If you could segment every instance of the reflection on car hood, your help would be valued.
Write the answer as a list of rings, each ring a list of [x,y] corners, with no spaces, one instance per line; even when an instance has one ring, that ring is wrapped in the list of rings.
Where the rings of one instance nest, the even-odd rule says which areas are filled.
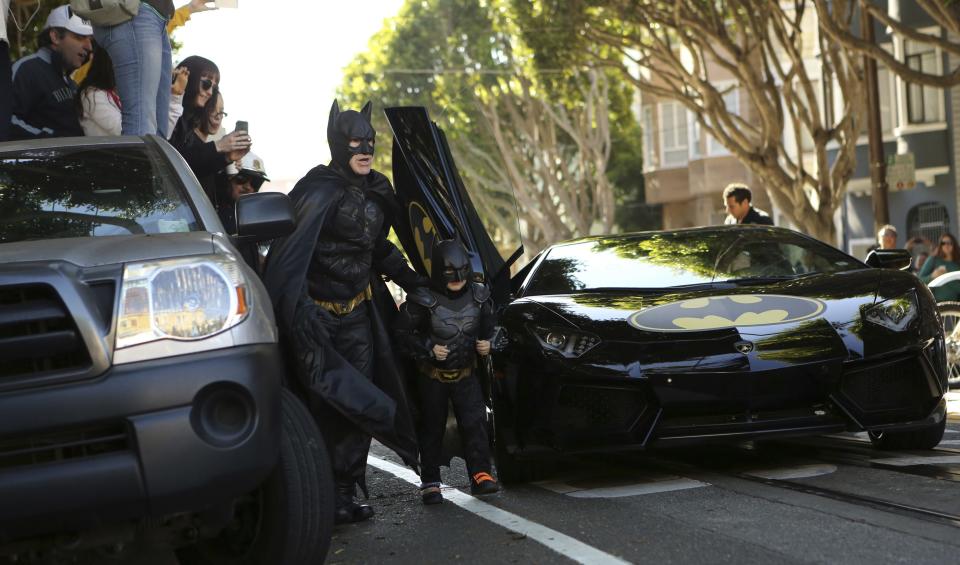
[[[0,264],[21,262],[65,261],[81,267],[91,267],[154,259],[178,257],[214,253],[216,251],[209,232],[190,232],[150,235],[137,235],[38,240],[5,244],[0,245]]]
[[[581,329],[598,334],[603,338],[626,341],[660,339],[678,340],[734,333],[757,335],[769,335],[793,330],[806,321],[824,319],[832,324],[844,324],[858,318],[860,305],[874,301],[883,272],[876,270],[859,270],[768,284],[731,286],[683,292],[637,293],[622,290],[545,296],[525,297],[552,310]]]

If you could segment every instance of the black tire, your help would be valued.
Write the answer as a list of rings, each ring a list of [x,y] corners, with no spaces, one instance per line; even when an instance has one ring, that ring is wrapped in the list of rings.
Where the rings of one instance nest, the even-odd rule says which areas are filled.
[[[275,469],[260,488],[237,505],[237,518],[216,538],[202,541],[176,551],[181,565],[316,565],[324,562],[332,536],[334,513],[334,485],[330,463],[324,441],[310,412],[291,391],[283,389],[281,397],[282,417],[282,436],[279,461]]]
[[[926,450],[935,448],[940,442],[944,434],[946,422],[946,416],[939,424],[915,430],[903,431],[868,432],[871,442],[875,448],[885,450]]]
[[[960,389],[960,302],[949,301],[937,303],[943,325],[946,350],[948,389]]]
[[[507,451],[498,437],[494,442],[494,451],[496,472],[498,480],[505,485],[522,484],[533,480],[535,475],[533,466],[531,461],[519,460]]]

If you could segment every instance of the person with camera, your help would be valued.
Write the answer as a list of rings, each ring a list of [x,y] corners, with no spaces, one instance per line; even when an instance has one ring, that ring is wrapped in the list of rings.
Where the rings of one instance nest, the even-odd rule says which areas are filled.
[[[218,88],[220,76],[218,67],[210,60],[197,56],[190,56],[179,65],[189,71],[184,94],[183,114],[178,121],[170,140],[171,144],[180,152],[200,182],[212,203],[219,208],[215,175],[223,170],[231,163],[239,160],[250,151],[252,141],[246,130],[239,129],[215,141],[211,140],[210,136],[217,133],[226,114],[223,103],[223,97]]]

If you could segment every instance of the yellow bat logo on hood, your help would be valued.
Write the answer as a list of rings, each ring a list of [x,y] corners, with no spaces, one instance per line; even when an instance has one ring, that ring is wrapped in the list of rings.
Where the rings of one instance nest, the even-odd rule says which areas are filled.
[[[665,304],[641,310],[629,316],[627,320],[630,325],[640,330],[677,332],[698,331],[788,323],[810,319],[820,314],[825,308],[824,302],[815,299],[782,295],[759,294],[726,295],[692,299]]]

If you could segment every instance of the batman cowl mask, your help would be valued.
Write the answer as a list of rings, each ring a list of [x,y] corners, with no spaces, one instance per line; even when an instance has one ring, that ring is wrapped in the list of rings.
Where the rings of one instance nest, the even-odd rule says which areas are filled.
[[[360,112],[352,110],[341,111],[335,99],[331,109],[328,124],[328,142],[333,162],[339,165],[346,171],[350,171],[349,162],[352,157],[357,154],[374,154],[374,141],[376,133],[371,124],[372,104],[368,101]],[[359,147],[350,147],[350,139],[357,139],[361,141]]]
[[[447,286],[448,282],[466,281],[470,280],[471,271],[469,254],[461,243],[456,240],[441,240],[434,245],[431,260],[432,264],[431,283],[435,290],[442,292],[448,292]]]

